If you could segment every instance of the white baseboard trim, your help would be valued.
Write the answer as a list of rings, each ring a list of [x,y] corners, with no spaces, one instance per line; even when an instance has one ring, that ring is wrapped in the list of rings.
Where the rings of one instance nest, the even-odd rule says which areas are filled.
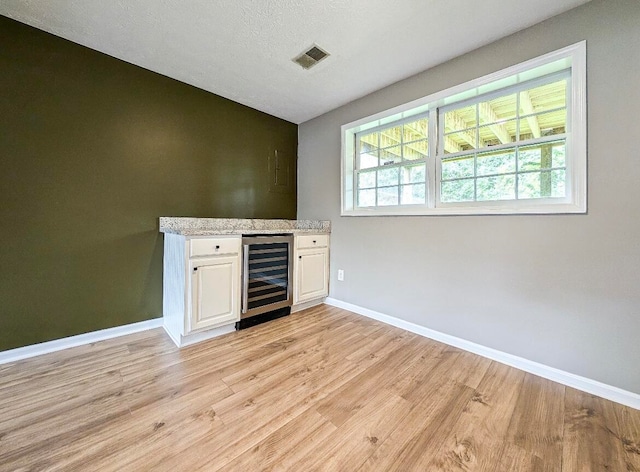
[[[200,332],[193,333],[188,335],[179,335],[177,339],[166,326],[163,327],[168,336],[171,338],[178,348],[182,348],[188,346],[236,331],[235,323],[228,325],[219,327]]]
[[[527,372],[559,383],[636,409],[640,410],[640,395],[632,392],[628,391],[542,364],[510,354],[491,348],[487,347],[410,322],[353,304],[329,297],[325,300],[326,304],[347,310],[408,331],[461,349]]]
[[[324,303],[325,303],[325,298],[319,298],[321,299],[317,299],[305,302],[300,303],[292,306],[291,311],[291,313],[295,313],[306,309],[309,308],[320,305]]]
[[[0,364],[5,364],[66,349],[139,332],[162,327],[163,323],[163,318],[154,319],[116,327],[101,330],[50,341],[27,346],[4,351],[0,352]]]

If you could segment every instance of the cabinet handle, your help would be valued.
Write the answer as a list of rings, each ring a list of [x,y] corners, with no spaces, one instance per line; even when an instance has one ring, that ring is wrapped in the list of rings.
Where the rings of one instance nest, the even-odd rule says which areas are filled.
[[[198,267],[194,267],[194,269],[192,270],[197,271],[198,269]]]
[[[313,240],[313,244],[316,244],[316,240]]]
[[[218,246],[217,244],[215,247],[216,250],[219,250],[220,248],[219,244]]]
[[[299,256],[299,259],[302,259],[302,256]]]

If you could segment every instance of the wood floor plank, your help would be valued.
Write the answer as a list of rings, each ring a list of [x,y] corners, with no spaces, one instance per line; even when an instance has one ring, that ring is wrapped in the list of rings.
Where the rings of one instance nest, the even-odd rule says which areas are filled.
[[[131,447],[136,448],[146,442],[155,442],[178,431],[188,436],[194,436],[193,429],[208,432],[210,422],[215,418],[210,415],[210,404],[232,393],[222,382],[216,384],[200,378],[200,382],[181,386],[175,396],[168,398],[164,401],[148,405],[132,414],[128,412],[107,418],[103,421],[85,422],[84,427],[68,431],[59,431],[56,436],[59,448],[52,449],[48,438],[33,444],[48,453],[38,457],[39,461],[34,464],[47,465],[47,470],[83,470],[83,464],[91,463],[98,467],[105,458],[110,464],[118,464],[120,457],[125,457],[129,460],[137,455],[147,454],[144,448],[127,452]],[[111,457],[119,458],[114,461]]]
[[[237,457],[218,470],[222,472],[290,470],[293,464],[314,452],[322,441],[335,432],[336,427],[311,407],[249,449],[240,453]]]
[[[63,437],[66,433],[77,430],[77,425],[86,422],[100,422],[112,417],[130,413],[127,407],[123,402],[121,397],[123,388],[121,379],[117,376],[108,384],[98,384],[96,389],[90,389],[79,395],[73,397],[67,401],[61,401],[54,405],[49,405],[41,411],[31,410],[23,416],[14,416],[13,412],[8,414],[13,418],[2,421],[3,436],[0,442],[0,463],[9,459],[11,455],[4,452],[19,449],[27,442],[30,450],[40,449],[45,450],[54,438]],[[60,411],[65,411],[64,415],[60,415]]]
[[[204,438],[189,445],[188,449],[179,454],[153,462],[154,470],[196,470],[205,466],[212,470],[225,465],[236,458],[239,451],[244,451],[260,442],[309,408],[314,403],[351,380],[364,369],[360,366],[340,361],[326,366],[325,374],[319,371],[310,373],[309,377],[301,380],[301,387],[295,390],[285,389],[277,399],[277,403],[266,408],[253,408],[252,414],[239,414],[237,420],[233,422],[233,427],[226,430],[217,437],[217,441],[212,443],[208,438]],[[200,457],[187,453],[193,449],[205,449],[211,454],[204,457]]]
[[[245,331],[235,332],[225,336],[226,342],[222,342],[217,338],[185,348],[177,352],[170,352],[141,363],[135,362],[121,369],[125,382],[131,377],[138,382],[153,381],[160,377],[166,378],[176,372],[180,375],[196,375],[205,371],[219,373],[221,378],[271,355],[282,351],[300,340],[309,338],[314,339],[318,334],[328,332],[342,326],[343,315],[330,314],[325,318],[321,317],[321,313],[311,312],[307,323],[300,321],[293,322],[286,318],[281,319],[282,330],[266,329],[261,325]],[[264,333],[264,336],[257,336],[255,332]],[[211,356],[211,352],[215,352],[216,356]]]
[[[622,405],[617,404],[613,404],[615,415],[618,422],[618,437],[622,443],[625,454],[625,459],[627,470],[633,472],[640,472],[640,415],[638,411]]]
[[[99,408],[87,411],[82,411],[82,416],[67,419],[63,414],[55,418],[56,424],[49,424],[34,435],[23,435],[19,446],[3,439],[0,449],[0,462],[6,470],[51,470],[65,451],[69,444],[85,435],[90,431],[123,417],[131,417],[127,409],[119,408],[115,404],[110,404],[107,409]]]
[[[297,358],[309,357],[320,352],[325,347],[331,349],[338,346],[342,343],[352,343],[364,337],[358,331],[356,326],[351,323],[346,323],[333,330],[328,330],[312,337],[302,338],[295,342],[283,347],[281,351],[264,357],[239,368],[221,379],[236,392],[248,388],[262,380],[278,374],[282,369],[300,362]],[[306,359],[301,359],[302,363]]]
[[[292,466],[292,470],[317,471],[350,471],[357,470],[375,451],[410,413],[412,405],[404,399],[383,389],[373,393],[364,407],[351,416],[343,423],[324,441],[320,443],[312,455],[308,455]]]
[[[439,345],[424,351],[416,367],[390,384],[389,389],[394,392],[413,403],[419,403],[426,397],[432,395],[435,390],[445,383],[452,382],[451,376],[463,377],[465,374],[455,372],[460,354],[458,350],[444,349]]]
[[[288,396],[296,392],[307,392],[312,389],[323,380],[330,379],[336,370],[336,364],[343,366],[348,370],[357,366],[344,358],[330,346],[324,348],[310,355],[300,363],[289,365],[282,369],[277,373],[256,383],[253,388],[238,391],[234,395],[216,403],[214,407],[223,420],[229,422],[237,420],[239,417],[253,414],[255,410],[271,405],[282,400],[284,394]],[[327,372],[331,368],[334,372]]]
[[[210,458],[187,455],[174,462],[174,456],[159,460],[153,470],[173,470],[177,467],[183,467],[190,471],[205,466],[211,470],[236,458],[238,449],[244,450],[259,442],[305,410],[310,402],[323,397],[362,371],[364,369],[346,361],[342,357],[350,352],[348,343],[339,350],[327,345],[316,359],[306,358],[303,365],[294,364],[279,378],[270,378],[261,382],[252,389],[239,392],[231,397],[213,405],[214,410],[222,422],[235,424],[235,431],[230,429],[218,437],[218,441],[212,446],[208,437],[201,438],[204,446],[213,454],[214,460],[210,463]],[[274,417],[274,411],[279,411],[278,415]]]
[[[87,435],[73,440],[64,450],[64,457],[53,470],[65,470],[77,467],[81,469],[83,463],[91,463],[101,470],[118,470],[126,470],[127,464],[147,455],[148,447],[164,444],[163,451],[177,447],[177,439],[183,437],[191,439],[223,429],[224,427],[211,408],[212,404],[233,393],[223,382],[211,380],[203,376],[176,387],[175,394],[168,396],[161,401],[147,404],[125,418],[120,418],[89,431]]]
[[[39,422],[48,416],[57,414],[62,407],[71,409],[87,401],[87,396],[92,391],[101,395],[107,392],[123,390],[123,380],[118,371],[111,371],[86,379],[80,379],[76,381],[62,384],[55,382],[47,389],[30,391],[28,395],[16,395],[15,398],[10,398],[11,409],[1,414],[5,428],[17,429],[22,424],[31,424]]]
[[[394,350],[370,366],[355,379],[319,403],[317,407],[318,411],[338,427],[349,419],[353,414],[362,408],[368,403],[370,393],[383,388],[405,372],[415,362],[421,357],[420,347],[425,343],[418,336],[408,337],[407,341],[395,346]]]
[[[565,403],[565,426],[563,446],[563,472],[606,471],[624,471],[628,470],[625,463],[626,454],[617,432],[617,423],[613,403],[574,389],[567,387]]]
[[[101,471],[281,471],[300,470],[537,472],[640,471],[640,412],[550,382],[497,363],[338,308],[317,306],[290,316],[178,350],[160,328],[0,366],[0,471]]]
[[[4,401],[15,396],[27,396],[33,394],[40,394],[56,385],[70,383],[80,379],[85,379],[118,369],[129,357],[129,352],[126,346],[119,346],[114,349],[106,349],[102,352],[91,354],[85,357],[80,355],[58,361],[53,361],[49,367],[39,366],[33,369],[28,366],[27,361],[21,361],[14,366],[14,372],[4,373],[0,387],[0,401]]]
[[[468,386],[473,389],[477,388],[492,363],[492,361],[486,358],[473,354],[469,352],[461,351],[456,362],[456,368],[451,370],[448,374],[449,379]]]
[[[384,357],[397,348],[399,344],[405,342],[415,336],[411,333],[397,329],[385,330],[381,333],[379,330],[368,336],[372,341],[362,346],[346,357],[349,361],[361,362],[367,359],[378,359]]]
[[[499,472],[533,472],[539,470],[539,458],[528,451],[514,444],[505,442],[496,463],[489,468],[488,471]],[[561,472],[561,464],[557,464],[557,468],[558,472]]]
[[[443,442],[447,431],[457,422],[460,415],[473,396],[473,390],[466,386],[448,380],[442,383],[435,382],[429,385],[433,387],[430,395],[425,395],[419,403],[413,405],[411,411],[404,422],[394,430],[390,436],[378,447],[364,464],[359,468],[357,472],[390,471],[424,471]]]
[[[445,471],[449,472],[458,471],[491,471],[499,462],[505,447],[505,438],[524,379],[524,373],[504,365],[493,362],[475,391],[470,401],[455,424],[448,432],[444,443],[426,469],[430,472]]]
[[[558,464],[562,462],[562,455],[564,420],[563,416],[565,387],[557,383],[526,373],[520,393],[517,399],[511,422],[505,440],[522,448],[538,458],[539,465],[537,470],[548,472],[557,471]]]

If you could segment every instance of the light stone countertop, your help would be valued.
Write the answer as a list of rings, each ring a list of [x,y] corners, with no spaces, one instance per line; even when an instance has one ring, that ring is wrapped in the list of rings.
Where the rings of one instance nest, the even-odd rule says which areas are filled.
[[[273,219],[247,219],[213,218],[171,217],[160,217],[159,227],[161,233],[170,233],[185,236],[197,236],[243,234],[269,234],[286,233],[299,234],[312,233],[331,233],[331,225],[329,220],[295,220]]]

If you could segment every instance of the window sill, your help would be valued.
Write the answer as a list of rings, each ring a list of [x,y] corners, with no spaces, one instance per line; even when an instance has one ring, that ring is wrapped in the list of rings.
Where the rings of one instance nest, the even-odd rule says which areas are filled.
[[[500,215],[575,214],[584,214],[587,212],[586,205],[579,205],[567,203],[546,203],[537,205],[514,205],[494,206],[485,204],[481,205],[467,205],[463,207],[450,205],[436,208],[416,207],[411,208],[407,207],[402,208],[343,210],[340,215],[344,217],[409,216],[425,216]]]

